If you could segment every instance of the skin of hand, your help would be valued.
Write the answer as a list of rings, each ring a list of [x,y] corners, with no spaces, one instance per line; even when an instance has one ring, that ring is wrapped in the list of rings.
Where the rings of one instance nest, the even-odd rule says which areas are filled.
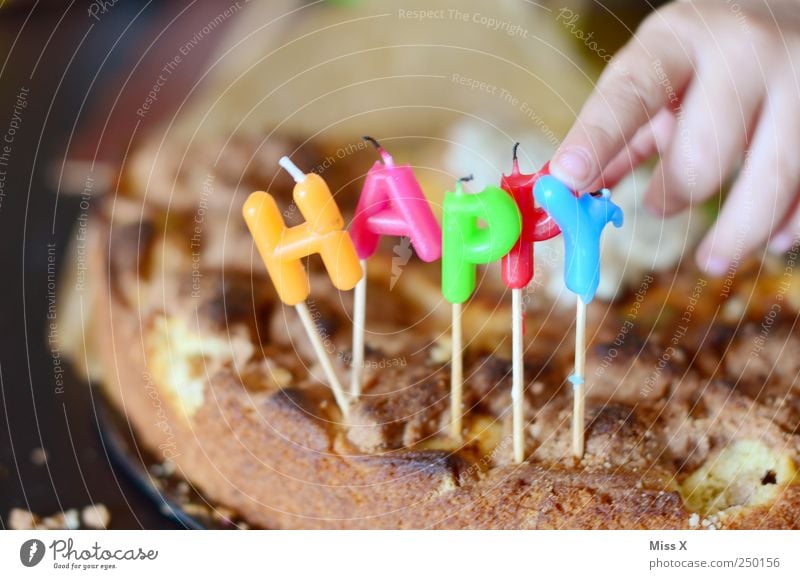
[[[650,15],[623,49],[612,59],[555,155],[550,172],[574,189],[583,191],[612,186],[640,163],[658,154],[660,158],[643,200],[646,210],[667,217],[714,196],[730,178],[734,180],[715,223],[696,250],[697,263],[709,274],[719,276],[737,267],[741,257],[768,242],[771,250],[781,253],[798,244],[800,232],[800,0],[698,0],[668,4]]]

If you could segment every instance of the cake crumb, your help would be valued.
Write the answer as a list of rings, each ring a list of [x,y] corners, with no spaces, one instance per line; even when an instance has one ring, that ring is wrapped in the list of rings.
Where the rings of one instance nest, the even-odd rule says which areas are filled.
[[[42,466],[46,464],[48,459],[47,451],[44,448],[38,447],[32,450],[29,457],[31,463],[37,466]]]
[[[452,352],[452,343],[449,336],[442,336],[436,340],[436,341],[429,351],[430,352],[429,357],[430,362],[436,364],[443,364],[450,361]]]
[[[38,516],[27,510],[18,508],[14,508],[10,510],[8,517],[8,525],[11,530],[33,530],[37,529],[40,521]]]
[[[290,371],[268,358],[264,358],[264,364],[268,375],[276,387],[283,388],[288,386],[292,383],[293,377]]]
[[[103,503],[98,503],[98,504],[85,507],[81,513],[81,519],[85,527],[91,529],[107,529],[111,517],[108,509]]]
[[[80,515],[78,509],[69,509],[69,510],[57,513],[45,518],[41,519],[40,528],[51,530],[75,530],[80,528]]]
[[[699,514],[695,513],[693,513],[689,518],[689,524],[690,528],[696,528],[698,527],[700,523],[700,519]]]

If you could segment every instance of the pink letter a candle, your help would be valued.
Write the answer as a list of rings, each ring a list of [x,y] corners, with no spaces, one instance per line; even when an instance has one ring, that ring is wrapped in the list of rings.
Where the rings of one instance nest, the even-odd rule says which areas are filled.
[[[375,145],[382,161],[376,161],[368,173],[349,231],[359,257],[364,274],[355,291],[352,364],[351,371],[351,396],[358,398],[361,388],[361,373],[364,363],[364,355],[367,269],[366,259],[376,253],[381,236],[407,236],[417,255],[425,262],[431,262],[440,258],[442,249],[442,234],[441,229],[409,164],[395,165],[393,158],[371,137],[363,137]]]

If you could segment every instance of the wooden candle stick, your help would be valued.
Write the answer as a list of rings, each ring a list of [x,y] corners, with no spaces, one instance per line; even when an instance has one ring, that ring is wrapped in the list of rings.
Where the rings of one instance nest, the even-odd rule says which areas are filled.
[[[573,397],[572,452],[575,457],[579,459],[583,457],[584,449],[585,395],[585,365],[586,343],[586,305],[579,295],[577,299],[575,345],[575,357],[573,374],[569,379],[573,386]]]

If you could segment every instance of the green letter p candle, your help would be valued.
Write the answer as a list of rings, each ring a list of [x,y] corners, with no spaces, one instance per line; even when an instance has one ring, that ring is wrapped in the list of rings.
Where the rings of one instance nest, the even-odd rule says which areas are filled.
[[[474,291],[476,283],[476,265],[489,263],[500,259],[512,249],[521,232],[521,218],[517,205],[511,196],[497,186],[488,186],[477,194],[464,193],[460,180],[456,186],[456,192],[446,192],[443,209],[442,290],[445,299],[452,303],[464,303]]]

